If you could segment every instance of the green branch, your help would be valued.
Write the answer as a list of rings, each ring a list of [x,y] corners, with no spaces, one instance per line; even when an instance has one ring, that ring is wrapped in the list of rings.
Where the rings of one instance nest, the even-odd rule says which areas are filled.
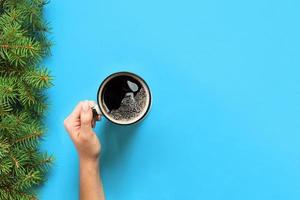
[[[34,188],[44,182],[49,167],[53,161],[52,157],[45,153],[41,152],[39,147],[41,138],[45,132],[43,121],[43,116],[48,106],[45,90],[52,86],[53,79],[49,70],[45,67],[39,67],[43,58],[49,54],[49,49],[52,43],[46,38],[49,31],[48,25],[43,18],[43,8],[47,2],[40,0],[0,0],[0,199],[11,200],[33,200],[37,199],[36,193]]]

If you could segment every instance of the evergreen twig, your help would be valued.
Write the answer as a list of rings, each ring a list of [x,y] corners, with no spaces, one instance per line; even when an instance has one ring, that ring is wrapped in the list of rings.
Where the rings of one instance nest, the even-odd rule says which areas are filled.
[[[35,187],[41,184],[45,181],[45,176],[53,161],[53,157],[40,151],[39,148],[39,142],[45,132],[45,128],[43,122],[43,115],[47,107],[47,97],[44,90],[52,86],[52,77],[49,70],[45,67],[40,67],[40,62],[45,56],[49,55],[51,43],[47,38],[49,31],[48,23],[43,18],[43,8],[47,2],[43,0],[0,0],[0,200],[36,200],[37,198]]]

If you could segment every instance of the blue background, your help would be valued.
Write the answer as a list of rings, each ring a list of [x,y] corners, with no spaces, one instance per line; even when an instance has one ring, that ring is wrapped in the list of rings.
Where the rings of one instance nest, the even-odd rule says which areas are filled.
[[[45,63],[52,71],[55,86],[49,90],[50,108],[47,119],[47,134],[41,148],[53,154],[56,160],[46,183],[39,191],[40,200],[53,200],[78,199],[78,161],[75,149],[63,127],[63,120],[80,100],[90,99],[95,100],[98,87],[102,80],[111,73],[124,70],[139,74],[148,82],[152,90],[154,100],[151,111],[147,118],[137,126],[119,127],[104,120],[99,123],[96,130],[101,139],[103,147],[101,162],[101,171],[107,200],[180,200],[184,199],[211,200],[300,200],[300,194],[300,87],[300,60],[299,56],[300,36],[299,20],[300,16],[300,3],[296,0],[254,0],[250,1],[224,0],[153,0],[149,1],[133,0],[92,0],[88,1],[70,0],[52,0],[46,10],[46,18],[51,24],[53,31],[50,37],[55,43],[52,49],[52,56],[47,59]]]

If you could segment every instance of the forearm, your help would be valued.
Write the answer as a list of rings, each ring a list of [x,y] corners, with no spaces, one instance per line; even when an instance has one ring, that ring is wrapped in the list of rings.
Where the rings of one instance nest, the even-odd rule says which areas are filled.
[[[92,161],[80,160],[80,200],[105,200],[103,188],[100,174],[98,161]]]

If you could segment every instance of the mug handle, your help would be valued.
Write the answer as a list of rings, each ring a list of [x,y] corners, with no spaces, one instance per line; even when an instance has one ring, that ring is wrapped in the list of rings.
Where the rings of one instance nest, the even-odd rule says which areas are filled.
[[[93,119],[96,121],[100,121],[102,116],[103,116],[103,115],[98,105],[96,103],[91,107],[92,109],[93,115]],[[100,116],[100,119],[97,119],[98,116]]]

